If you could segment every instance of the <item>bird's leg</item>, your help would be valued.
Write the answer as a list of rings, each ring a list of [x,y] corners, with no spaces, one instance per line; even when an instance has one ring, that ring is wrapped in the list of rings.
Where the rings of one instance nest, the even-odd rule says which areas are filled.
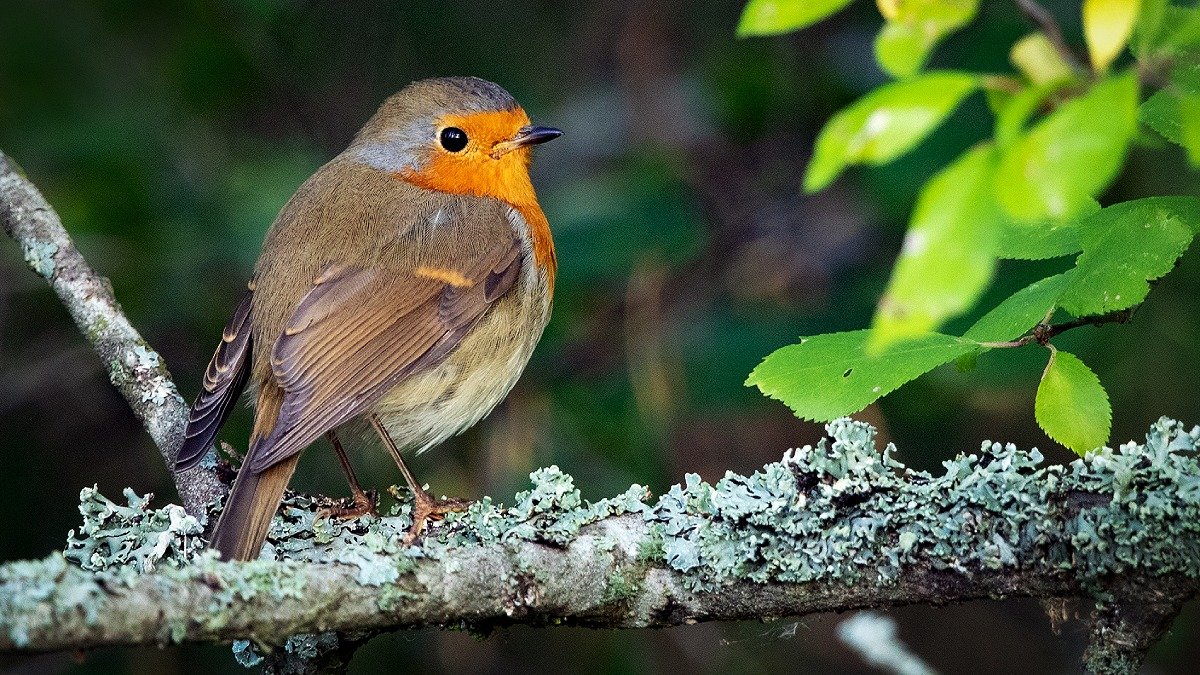
[[[447,513],[465,510],[469,506],[470,501],[452,498],[438,500],[429,495],[415,479],[405,464],[397,446],[376,414],[372,413],[369,418],[371,424],[380,436],[402,473],[414,497],[413,516],[413,523],[404,541],[407,546],[423,533],[426,520],[439,520]]]
[[[338,458],[342,469],[347,478],[352,494],[353,506],[327,509],[323,510],[321,515],[341,519],[353,519],[368,514],[376,514],[376,500],[374,494],[369,494],[363,490],[343,447],[334,431],[330,430],[326,434],[327,438],[333,447]]]

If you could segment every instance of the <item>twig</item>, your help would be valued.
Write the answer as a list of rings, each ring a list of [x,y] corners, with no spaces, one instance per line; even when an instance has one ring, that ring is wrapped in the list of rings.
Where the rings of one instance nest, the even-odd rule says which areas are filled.
[[[1022,347],[1035,342],[1043,346],[1047,345],[1051,339],[1067,331],[1083,326],[1098,326],[1114,323],[1127,323],[1132,317],[1137,306],[1101,315],[1077,318],[1058,324],[1051,325],[1044,321],[1035,326],[1031,332],[1014,341],[992,342],[981,342],[982,345],[991,348],[1011,348]]]
[[[1035,0],[1014,0],[1016,5],[1027,18],[1038,26],[1050,41],[1064,61],[1077,71],[1085,70],[1080,60],[1068,44],[1055,17]]]
[[[0,217],[5,233],[21,245],[25,260],[34,271],[48,282],[107,369],[110,380],[123,396],[160,451],[168,467],[172,467],[186,425],[187,406],[179,394],[162,359],[146,342],[129,322],[115,298],[110,282],[91,268],[76,248],[56,214],[33,184],[28,181],[14,162],[0,151]],[[173,473],[172,477],[186,509],[194,515],[204,514],[205,506],[225,489],[217,479],[214,462],[203,462],[200,467],[184,473]]]

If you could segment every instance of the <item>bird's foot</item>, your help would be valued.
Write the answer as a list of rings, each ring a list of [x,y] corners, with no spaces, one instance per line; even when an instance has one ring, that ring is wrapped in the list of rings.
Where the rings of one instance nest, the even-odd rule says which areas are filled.
[[[356,491],[352,496],[351,506],[332,506],[321,509],[317,515],[317,519],[353,520],[365,515],[378,515],[377,506],[377,492],[373,490],[365,491]]]
[[[404,545],[412,545],[424,532],[426,523],[443,519],[447,513],[465,511],[473,501],[456,498],[435,499],[423,490],[416,493],[413,508],[413,523],[403,541]]]

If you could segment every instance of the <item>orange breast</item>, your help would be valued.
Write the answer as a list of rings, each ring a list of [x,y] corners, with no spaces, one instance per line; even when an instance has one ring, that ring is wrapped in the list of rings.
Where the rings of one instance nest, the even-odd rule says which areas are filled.
[[[538,202],[529,174],[531,151],[528,147],[515,150],[495,159],[488,154],[495,143],[510,138],[516,129],[529,123],[529,118],[521,108],[511,110],[483,112],[460,116],[447,116],[440,121],[445,125],[464,127],[472,140],[467,149],[459,153],[436,151],[431,161],[420,170],[398,172],[397,177],[419,187],[457,194],[468,194],[498,199],[514,207],[529,225],[535,262],[546,271],[552,291],[556,270],[556,257],[549,224]]]

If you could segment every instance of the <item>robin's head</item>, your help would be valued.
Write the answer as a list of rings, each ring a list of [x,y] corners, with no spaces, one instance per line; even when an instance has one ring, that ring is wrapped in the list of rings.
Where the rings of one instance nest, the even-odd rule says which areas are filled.
[[[562,132],[554,128],[532,125],[528,116],[507,91],[496,84],[474,77],[444,77],[414,82],[387,100],[357,135],[349,151],[357,160],[419,186],[444,192],[489,196],[515,203],[533,199],[528,170],[532,146],[557,138]]]

